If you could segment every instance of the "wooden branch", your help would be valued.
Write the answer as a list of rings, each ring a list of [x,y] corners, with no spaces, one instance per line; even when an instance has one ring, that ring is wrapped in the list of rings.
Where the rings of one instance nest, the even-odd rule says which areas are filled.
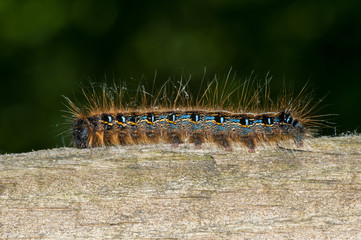
[[[242,148],[228,153],[217,147],[207,146],[198,151],[191,145],[184,145],[174,149],[169,145],[158,145],[115,147],[91,149],[62,148],[19,154],[0,155],[0,239],[24,238],[69,239],[143,238],[232,239],[361,239],[361,136],[346,136],[342,137],[310,139],[304,148],[294,151],[287,148],[265,147],[253,154]]]

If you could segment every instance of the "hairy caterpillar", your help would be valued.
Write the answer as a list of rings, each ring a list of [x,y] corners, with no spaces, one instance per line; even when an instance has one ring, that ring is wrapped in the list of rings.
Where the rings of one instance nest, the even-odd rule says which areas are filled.
[[[256,146],[260,144],[269,144],[292,139],[297,147],[302,147],[304,138],[311,136],[314,132],[316,127],[322,125],[322,120],[318,119],[320,116],[311,115],[319,103],[312,104],[312,94],[306,92],[306,86],[294,97],[284,89],[275,102],[270,99],[269,78],[262,84],[252,84],[250,79],[242,83],[230,83],[228,75],[225,81],[221,83],[215,79],[208,84],[202,93],[195,97],[189,94],[188,82],[179,81],[176,85],[169,81],[157,91],[150,93],[140,86],[134,96],[129,96],[129,91],[124,87],[93,86],[90,92],[83,91],[88,104],[82,109],[78,108],[72,101],[67,98],[69,111],[71,115],[72,128],[71,132],[73,145],[78,148],[84,148],[117,145],[160,143],[172,143],[174,147],[182,143],[192,143],[199,149],[203,143],[215,143],[229,152],[235,144],[246,146],[250,152],[255,152]]]

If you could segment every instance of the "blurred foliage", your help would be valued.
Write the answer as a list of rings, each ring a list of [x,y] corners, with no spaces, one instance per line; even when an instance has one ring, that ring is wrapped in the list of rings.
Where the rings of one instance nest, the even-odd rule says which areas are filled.
[[[360,105],[361,41],[361,0],[334,1],[330,0],[311,1],[261,0],[160,1],[30,0],[0,0],[0,62],[1,84],[1,114],[0,152],[20,152],[64,145],[61,136],[56,136],[63,130],[60,126],[64,121],[61,110],[65,109],[63,95],[71,98],[79,92],[80,82],[112,80],[122,80],[135,87],[142,78],[143,82],[152,81],[156,71],[158,81],[163,82],[171,76],[177,79],[181,74],[192,75],[192,86],[196,86],[206,67],[208,76],[225,76],[231,66],[240,78],[255,73],[262,79],[268,72],[275,77],[272,84],[277,91],[283,81],[302,86],[308,81],[314,85],[319,98],[330,92],[324,103],[329,106],[321,111],[339,114],[334,120],[337,133],[359,130],[361,115]]]

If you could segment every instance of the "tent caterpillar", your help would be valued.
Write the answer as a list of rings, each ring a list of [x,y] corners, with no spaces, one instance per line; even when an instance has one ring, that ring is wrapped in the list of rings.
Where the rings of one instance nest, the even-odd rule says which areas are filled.
[[[258,83],[256,87],[248,80],[235,87],[236,82],[230,83],[229,74],[223,84],[215,79],[207,85],[203,93],[194,98],[187,89],[189,81],[184,84],[182,80],[176,84],[169,81],[153,94],[148,92],[141,85],[137,90],[135,96],[127,97],[129,93],[124,87],[113,87],[103,86],[93,87],[89,94],[83,90],[88,105],[83,109],[78,108],[71,100],[67,99],[72,121],[72,128],[71,132],[73,145],[78,148],[85,148],[116,145],[159,143],[172,143],[174,147],[186,142],[193,143],[197,149],[204,143],[215,143],[228,151],[232,150],[232,146],[237,143],[247,147],[250,152],[255,152],[256,146],[260,144],[275,143],[286,140],[293,140],[297,147],[302,147],[304,138],[311,136],[315,132],[315,127],[324,125],[320,115],[311,115],[319,103],[312,104],[312,95],[306,92],[306,86],[294,97],[285,90],[275,102],[270,99],[269,80],[268,78],[263,85]],[[238,101],[233,101],[236,97]]]

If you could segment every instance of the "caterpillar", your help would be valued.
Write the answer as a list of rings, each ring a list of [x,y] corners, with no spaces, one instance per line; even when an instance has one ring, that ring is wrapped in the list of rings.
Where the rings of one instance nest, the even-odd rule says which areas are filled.
[[[231,82],[228,75],[223,83],[215,79],[206,85],[205,89],[195,97],[189,92],[189,81],[174,83],[168,80],[159,90],[152,92],[146,91],[144,86],[140,85],[133,96],[129,96],[131,92],[123,85],[110,87],[106,85],[92,86],[90,91],[82,90],[87,103],[84,108],[80,108],[68,98],[67,99],[72,127],[71,132],[73,146],[80,148],[90,148],[106,146],[157,143],[169,143],[176,147],[183,143],[192,143],[197,148],[201,148],[203,143],[213,143],[230,152],[238,144],[246,147],[252,154],[258,145],[275,143],[292,140],[297,148],[303,147],[304,139],[313,135],[317,127],[322,125],[321,115],[316,116],[312,114],[318,105],[312,101],[312,93],[307,93],[307,86],[303,87],[299,93],[292,97],[292,91],[282,90],[276,101],[272,101],[270,95],[270,79],[266,78],[265,83],[252,84],[252,79],[248,79],[242,83],[235,81]]]

